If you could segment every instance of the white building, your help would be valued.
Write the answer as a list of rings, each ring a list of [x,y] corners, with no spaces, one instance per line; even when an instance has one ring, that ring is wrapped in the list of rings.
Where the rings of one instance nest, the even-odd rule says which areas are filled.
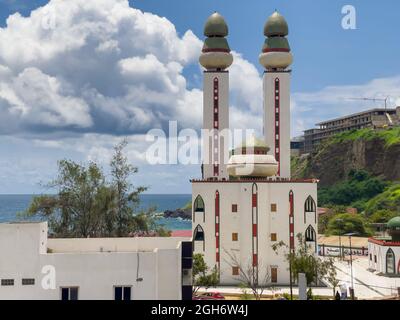
[[[369,269],[383,275],[400,277],[400,217],[395,217],[388,222],[387,226],[389,230],[390,237],[372,238],[368,239],[369,265]]]
[[[284,18],[276,12],[268,19],[263,32],[267,38],[260,56],[260,62],[265,68],[263,85],[264,109],[264,139],[260,140],[253,137],[234,150],[228,162],[221,155],[228,155],[228,143],[221,144],[221,130],[227,129],[229,116],[229,100],[227,88],[229,88],[229,73],[228,68],[233,61],[226,38],[228,34],[228,28],[222,16],[215,12],[206,22],[204,33],[207,38],[199,61],[204,67],[204,129],[215,129],[211,139],[217,143],[203,142],[204,155],[214,155],[210,163],[206,157],[203,160],[203,179],[192,180],[193,222],[193,235],[194,253],[203,253],[208,267],[216,266],[219,271],[221,284],[236,284],[239,280],[239,268],[252,270],[255,281],[262,281],[268,273],[270,282],[284,285],[289,283],[290,277],[284,249],[275,254],[272,248],[273,244],[284,241],[292,251],[298,243],[296,235],[300,232],[317,251],[317,207],[317,181],[312,179],[299,181],[290,179],[290,72],[288,68],[292,61],[292,57],[287,39],[288,27]]]
[[[72,239],[47,239],[47,222],[42,223],[6,223],[0,224],[0,300],[7,299],[56,299],[149,300],[170,300],[191,299],[191,239],[175,238],[94,238]]]

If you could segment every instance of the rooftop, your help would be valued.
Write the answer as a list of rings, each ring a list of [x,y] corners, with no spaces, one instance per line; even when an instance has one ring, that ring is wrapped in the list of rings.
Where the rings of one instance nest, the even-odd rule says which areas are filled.
[[[328,123],[340,120],[344,120],[345,119],[362,115],[369,113],[378,111],[389,112],[396,112],[396,109],[394,108],[386,108],[388,109],[382,108],[375,108],[371,109],[348,115],[332,119],[317,123],[316,125],[321,125],[328,124]]]

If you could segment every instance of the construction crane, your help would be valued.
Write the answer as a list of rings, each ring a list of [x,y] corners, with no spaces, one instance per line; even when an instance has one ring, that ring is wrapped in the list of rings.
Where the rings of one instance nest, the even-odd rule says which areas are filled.
[[[389,96],[385,97],[387,98],[369,98],[365,97],[357,98],[347,98],[350,100],[356,100],[373,101],[373,102],[380,101],[384,101],[385,105],[385,113],[387,109],[387,101],[389,100]]]

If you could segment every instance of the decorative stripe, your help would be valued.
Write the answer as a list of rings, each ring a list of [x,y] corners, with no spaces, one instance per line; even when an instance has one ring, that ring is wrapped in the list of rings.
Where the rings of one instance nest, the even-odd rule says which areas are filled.
[[[220,276],[220,236],[221,238],[220,231],[220,198],[219,191],[216,191],[215,196],[215,226],[216,246],[216,263],[218,266],[218,270]]]
[[[220,52],[229,53],[230,51],[229,49],[217,48],[204,48],[206,49],[202,49],[203,54],[204,53],[213,52]]]
[[[213,106],[214,118],[213,116],[214,122],[214,130],[213,134],[218,134],[219,137],[219,104],[219,81],[217,77],[215,77],[213,81],[214,82],[213,87]],[[214,155],[213,159],[214,161],[213,170],[213,175],[215,176],[219,176],[219,157],[220,153],[219,144],[219,139],[213,139],[213,144],[212,142]]]
[[[294,194],[292,190],[290,190],[289,195],[289,237],[290,241],[289,242],[289,246],[291,251],[294,252],[295,247],[294,230]]]
[[[261,51],[265,53],[270,52],[290,52],[290,50],[286,48],[266,48]]]
[[[280,173],[280,150],[281,152],[280,143],[280,82],[279,78],[275,78],[275,93],[274,98],[275,96],[274,110],[275,118],[274,116],[275,121],[274,130],[274,152],[275,158],[278,163],[278,170],[277,174],[279,177]]]
[[[257,285],[258,281],[258,187],[256,183],[253,183],[252,190],[252,260],[253,270],[254,280]]]

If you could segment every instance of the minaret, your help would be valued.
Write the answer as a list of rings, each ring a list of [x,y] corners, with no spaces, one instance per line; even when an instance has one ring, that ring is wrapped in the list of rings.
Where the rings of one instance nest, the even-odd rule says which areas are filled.
[[[267,21],[264,27],[264,34],[267,38],[262,49],[262,52],[259,57],[259,63],[265,67],[263,79],[264,111],[264,131],[265,141],[271,148],[269,154],[274,155],[279,164],[277,176],[285,178],[290,178],[290,82],[290,72],[292,71],[287,69],[291,64],[293,60],[288,41],[286,37],[288,34],[288,26],[283,16],[276,12],[274,12]]]
[[[228,43],[225,37],[228,35],[228,27],[224,19],[219,13],[215,12],[208,19],[205,24],[204,33],[206,37],[199,61],[202,66],[207,70],[204,71],[203,94],[203,135],[203,179],[227,179],[228,175],[226,167],[229,156],[228,150],[229,144],[228,129],[229,131],[229,73],[226,69],[232,64],[233,60]]]

